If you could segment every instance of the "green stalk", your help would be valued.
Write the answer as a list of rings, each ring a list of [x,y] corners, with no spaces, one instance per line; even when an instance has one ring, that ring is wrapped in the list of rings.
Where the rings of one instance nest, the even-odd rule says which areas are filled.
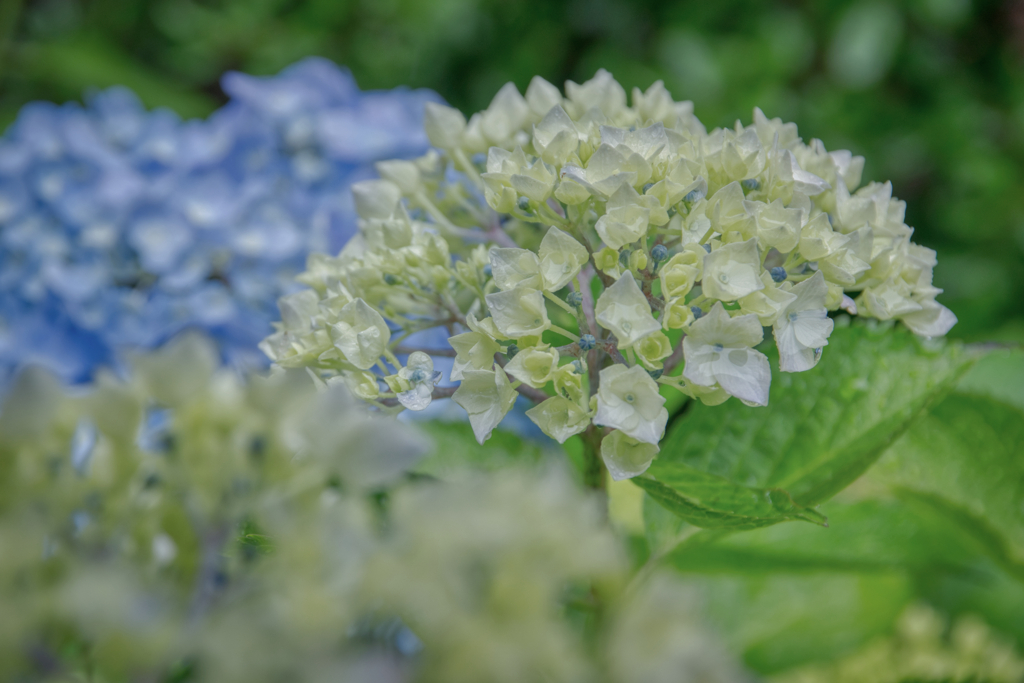
[[[592,424],[582,433],[584,463],[583,480],[584,486],[588,489],[601,492],[606,513],[607,510],[607,494],[606,471],[603,461],[600,455],[600,446],[603,436],[601,430],[598,426]]]

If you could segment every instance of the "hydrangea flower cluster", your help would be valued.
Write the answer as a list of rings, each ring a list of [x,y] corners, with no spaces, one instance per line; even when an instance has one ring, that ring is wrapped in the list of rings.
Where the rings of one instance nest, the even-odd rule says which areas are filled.
[[[630,585],[628,556],[593,496],[585,495],[567,473],[554,467],[516,468],[490,474],[461,470],[446,481],[405,478],[426,451],[423,434],[386,416],[371,414],[341,387],[317,392],[302,371],[272,371],[267,378],[220,368],[216,348],[199,335],[183,335],[155,352],[138,356],[125,380],[100,371],[94,384],[69,391],[37,367],[22,374],[0,410],[0,499],[0,602],[0,680],[46,680],[57,670],[80,679],[139,681],[294,681],[499,683],[525,681],[622,683],[691,680],[738,683],[749,679],[705,629],[691,590],[673,573],[658,571]],[[600,614],[591,606],[598,593],[605,602]]]
[[[98,365],[116,363],[119,349],[155,347],[183,328],[201,328],[216,338],[226,361],[236,364],[267,363],[255,345],[270,332],[277,298],[293,289],[309,251],[337,251],[356,230],[348,186],[372,175],[373,160],[422,154],[429,144],[422,126],[424,102],[440,99],[428,91],[360,92],[350,74],[323,59],[307,59],[268,79],[229,72],[222,81],[230,102],[206,120],[182,121],[168,110],[147,111],[130,91],[117,87],[94,95],[85,106],[37,103],[26,106],[0,142],[0,387],[20,365],[42,363],[68,381],[86,381]]]
[[[565,94],[538,76],[522,96],[512,83],[503,87],[486,110],[466,119],[457,109],[428,103],[424,125],[435,150],[416,160],[377,163],[381,178],[353,185],[360,232],[337,257],[315,254],[300,280],[311,288],[281,299],[282,323],[262,347],[278,365],[310,367],[330,382],[343,382],[365,400],[421,411],[434,398],[450,396],[466,410],[479,442],[485,441],[521,392],[538,403],[527,414],[547,435],[561,443],[578,434],[599,445],[605,465],[616,480],[641,474],[657,454],[668,416],[659,387],[670,387],[713,406],[733,397],[753,406],[767,405],[771,375],[768,358],[757,348],[770,327],[784,373],[813,369],[833,329],[830,309],[902,321],[920,336],[943,335],[956,320],[934,297],[935,253],[910,241],[913,230],[903,222],[905,203],[894,198],[889,183],[859,187],[864,160],[847,151],[829,152],[817,139],[805,145],[793,125],[755,111],[752,125],[706,131],[688,102],[675,102],[660,82],[628,97],[609,73],[602,71],[585,84],[567,83]],[[451,349],[416,348],[408,339],[432,327],[447,330]],[[462,381],[457,389],[435,386],[441,378],[431,356],[454,356],[451,380]]]

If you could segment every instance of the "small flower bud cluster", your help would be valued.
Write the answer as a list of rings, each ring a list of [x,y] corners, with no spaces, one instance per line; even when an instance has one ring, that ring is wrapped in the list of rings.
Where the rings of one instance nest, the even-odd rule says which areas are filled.
[[[627,102],[625,90],[604,70],[582,85],[568,82],[565,93],[536,77],[523,97],[511,83],[502,88],[487,109],[468,119],[453,108],[428,103],[424,125],[435,150],[415,161],[379,163],[380,179],[353,186],[361,233],[338,257],[314,256],[301,280],[313,288],[282,300],[282,323],[263,348],[279,365],[306,366],[339,378],[365,399],[419,409],[441,394],[428,350],[416,350],[403,365],[396,356],[409,336],[434,326],[448,329],[454,354],[455,401],[464,407],[482,444],[522,392],[539,403],[526,414],[559,443],[596,425],[606,428],[601,455],[614,478],[632,477],[645,470],[658,451],[668,416],[658,385],[673,387],[710,405],[735,397],[752,406],[767,405],[771,375],[767,357],[756,349],[771,327],[784,373],[814,368],[833,329],[829,310],[859,311],[880,319],[899,319],[921,336],[943,335],[956,319],[934,299],[934,252],[911,242],[912,229],[903,223],[905,203],[892,198],[890,185],[873,183],[857,190],[864,160],[846,151],[827,152],[819,141],[803,144],[794,126],[755,110],[753,124],[707,132],[687,102],[675,103],[660,81]],[[682,375],[669,372],[682,362]]]

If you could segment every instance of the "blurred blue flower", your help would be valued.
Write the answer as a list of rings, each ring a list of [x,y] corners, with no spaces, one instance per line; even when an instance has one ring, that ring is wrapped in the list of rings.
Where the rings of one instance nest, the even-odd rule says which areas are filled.
[[[277,319],[276,298],[295,289],[294,279],[310,251],[337,252],[357,229],[349,185],[373,175],[374,160],[422,155],[429,145],[422,126],[423,104],[441,99],[430,91],[361,92],[350,74],[326,60],[311,57],[270,78],[228,72],[221,82],[231,101],[206,120],[184,121],[168,110],[146,110],[132,92],[117,87],[92,95],[84,106],[30,103],[0,140],[0,389],[25,363],[43,364],[69,382],[87,381],[99,365],[116,366],[123,350],[156,346],[184,328],[201,328],[218,340],[225,363],[263,366],[267,361],[255,346],[271,331],[270,322]]]

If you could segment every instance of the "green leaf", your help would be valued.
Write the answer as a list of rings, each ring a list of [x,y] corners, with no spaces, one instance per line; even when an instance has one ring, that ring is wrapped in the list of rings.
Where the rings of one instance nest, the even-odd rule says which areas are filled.
[[[921,515],[900,501],[866,500],[851,504],[829,503],[822,507],[831,520],[828,528],[805,525],[778,525],[740,534],[727,535],[711,543],[695,538],[676,547],[664,559],[680,572],[743,574],[837,572],[887,572],[895,570],[935,570],[963,572],[972,558],[971,550],[944,533],[943,521],[932,515]]]
[[[889,449],[870,476],[870,480],[894,487],[899,495],[931,508],[951,525],[965,531],[994,559],[1024,581],[1024,443],[1024,411],[986,397],[953,394],[935,406]]]
[[[751,528],[789,519],[815,519],[808,508],[829,498],[862,474],[932,401],[949,390],[975,358],[956,344],[921,341],[908,331],[888,325],[859,323],[835,329],[821,363],[813,370],[795,374],[774,372],[769,406],[755,409],[734,400],[715,408],[697,404],[672,427],[649,474],[662,485],[642,483],[654,497],[688,521],[699,526]],[[757,491],[762,497],[754,509],[739,505]],[[719,479],[711,479],[690,475],[694,470]]]
[[[964,376],[956,388],[958,393],[984,395],[1024,410],[1024,352],[1020,349],[1001,349],[990,352],[978,361]]]
[[[705,531],[692,535],[665,555],[663,560],[700,589],[713,620],[752,667],[764,673],[838,656],[889,630],[904,605],[925,598],[953,612],[971,611],[1019,638],[1024,628],[1019,616],[1024,608],[1024,591],[994,564],[978,554],[976,540],[957,529],[950,529],[942,515],[911,501],[866,499],[853,503],[829,502],[822,506],[832,524],[827,528],[805,525],[778,525],[741,533]]]
[[[911,581],[900,571],[872,574],[844,573],[817,573],[809,575],[772,574],[754,577],[721,575],[691,577],[688,581],[701,595],[706,614],[733,651],[742,652],[746,665],[762,674],[769,674],[810,662],[828,660],[857,648],[874,637],[888,633],[896,619],[914,595]]]
[[[1024,583],[995,567],[990,567],[982,564],[967,574],[931,573],[919,576],[916,588],[921,597],[944,612],[954,616],[966,615],[981,616],[989,625],[1016,639],[1019,650],[1024,648]]]
[[[645,536],[651,553],[660,553],[674,546],[682,531],[689,526],[679,517],[655,501],[651,494],[644,494],[642,508]],[[639,485],[640,478],[634,478],[633,482]]]
[[[634,482],[648,493],[657,502],[689,523],[705,528],[753,529],[789,520],[803,520],[826,525],[826,518],[816,511],[795,504],[789,494],[781,489],[757,489],[737,485],[723,478],[678,463],[655,461],[649,471],[653,478],[634,478]]]

